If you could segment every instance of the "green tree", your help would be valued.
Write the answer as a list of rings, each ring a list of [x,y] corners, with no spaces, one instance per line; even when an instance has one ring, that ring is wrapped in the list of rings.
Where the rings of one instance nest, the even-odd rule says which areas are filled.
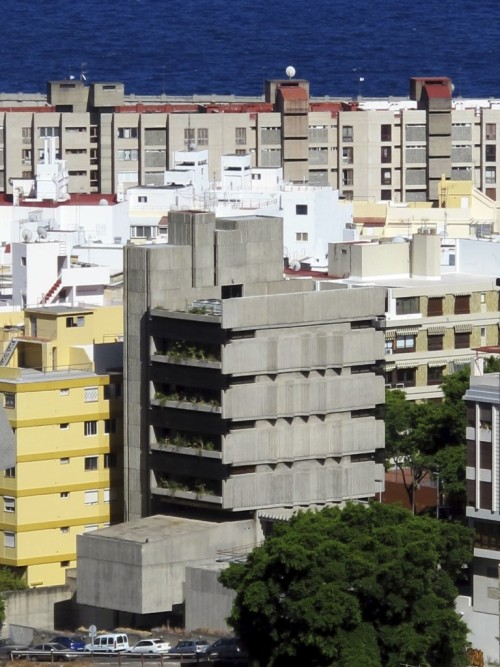
[[[250,650],[250,655],[262,667],[283,667],[295,664],[316,667],[398,667],[403,663],[448,667],[460,667],[466,664],[465,655],[467,629],[455,612],[456,582],[462,575],[464,566],[472,557],[472,537],[470,531],[456,523],[438,522],[428,517],[417,517],[401,507],[373,503],[368,506],[350,503],[343,509],[327,508],[319,512],[301,512],[288,522],[277,525],[272,535],[250,554],[246,564],[232,564],[219,576],[223,585],[237,591],[229,622]]]
[[[0,566],[0,620],[2,623],[5,619],[5,601],[2,594],[3,592],[26,589],[26,584],[13,569],[4,566]]]

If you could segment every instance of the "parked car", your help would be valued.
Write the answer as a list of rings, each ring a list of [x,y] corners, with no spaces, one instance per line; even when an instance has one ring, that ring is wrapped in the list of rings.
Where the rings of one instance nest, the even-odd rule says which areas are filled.
[[[74,651],[83,651],[85,647],[85,641],[82,637],[78,636],[59,636],[53,637],[50,641],[51,643],[55,642],[63,645],[69,650]]]
[[[225,662],[231,662],[248,661],[248,654],[237,637],[224,637],[215,641],[208,649],[208,654],[211,661],[222,663]]]
[[[5,643],[0,646],[0,660],[10,659],[8,660],[17,659],[24,659],[24,655],[19,655],[15,652],[20,651],[28,651],[31,649],[25,645],[19,644],[10,643]]]
[[[111,633],[95,636],[93,642],[85,645],[84,651],[87,652],[104,653],[102,652],[113,653],[124,652],[129,650],[128,636],[124,633]]]
[[[168,651],[168,655],[187,655],[202,654],[206,653],[210,645],[206,640],[180,640],[176,645]]]
[[[63,645],[55,642],[49,642],[47,643],[41,644],[29,649],[29,656],[26,658],[35,661],[70,661],[74,660],[76,656]]]
[[[146,638],[148,639],[143,639],[136,643],[133,647],[129,649],[128,653],[139,654],[166,654],[171,647],[170,643],[165,641],[161,638]]]

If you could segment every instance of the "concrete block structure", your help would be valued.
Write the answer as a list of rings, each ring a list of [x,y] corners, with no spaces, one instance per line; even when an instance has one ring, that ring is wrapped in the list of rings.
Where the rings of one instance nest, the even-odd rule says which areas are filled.
[[[124,550],[119,527],[82,536],[78,551],[78,602],[96,606],[114,605],[115,610],[145,614],[168,612],[188,599],[181,586],[167,586],[168,592],[148,591],[143,557],[150,545],[134,546],[136,571],[127,570],[129,541],[152,521],[181,522],[185,555],[170,555],[170,541],[178,539],[168,526],[163,532],[164,547],[155,556],[169,572],[183,560],[185,567],[201,567],[192,558],[207,558],[204,568],[214,567],[214,553],[231,550],[233,555],[255,546],[264,536],[271,520],[285,520],[295,511],[375,497],[384,472],[375,461],[376,450],[384,446],[384,424],[376,418],[376,407],[384,401],[384,380],[379,366],[383,358],[383,336],[372,324],[384,309],[384,289],[334,289],[327,283],[283,279],[282,222],[278,217],[216,218],[212,212],[180,211],[170,213],[168,244],[125,247],[125,502],[127,523],[122,526]],[[133,575],[138,595],[128,595],[122,584]],[[102,564],[111,560],[123,576],[118,577]],[[227,597],[219,590],[222,614],[227,612]],[[195,526],[189,539],[192,521],[203,521],[203,534]],[[192,601],[202,584],[192,581]]]

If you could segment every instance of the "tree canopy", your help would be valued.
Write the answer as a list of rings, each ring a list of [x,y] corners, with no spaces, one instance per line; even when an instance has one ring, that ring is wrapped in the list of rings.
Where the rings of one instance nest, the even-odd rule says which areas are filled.
[[[246,563],[232,564],[219,575],[223,585],[237,592],[229,622],[249,649],[250,656],[263,667],[282,667],[294,664],[316,667],[398,667],[403,663],[448,667],[460,667],[466,664],[465,654],[467,629],[454,610],[454,601],[457,594],[455,583],[462,575],[464,566],[472,557],[472,535],[460,524],[415,516],[403,508],[372,503],[368,505],[348,504],[344,509],[326,508],[319,512],[301,512],[288,522],[276,525],[272,535],[250,554]]]
[[[22,590],[26,588],[26,584],[13,569],[4,566],[0,566],[0,620],[2,623],[5,619],[5,602],[1,593],[9,591]]]
[[[384,409],[384,416],[386,427],[386,448],[381,453],[385,459],[386,465],[395,465],[401,470],[405,487],[411,504],[414,500],[415,489],[427,475],[438,471],[442,487],[452,504],[458,508],[465,508],[465,456],[466,410],[463,397],[469,385],[469,369],[464,369],[443,378],[442,388],[445,399],[440,403],[407,401],[405,392],[397,390],[387,391]]]

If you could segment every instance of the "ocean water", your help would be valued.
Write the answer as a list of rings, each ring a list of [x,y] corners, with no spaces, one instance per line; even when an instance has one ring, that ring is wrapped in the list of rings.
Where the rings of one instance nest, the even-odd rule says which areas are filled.
[[[127,93],[187,95],[212,93],[217,94],[261,95],[266,78],[283,78],[286,66],[294,65],[298,77],[310,80],[312,96],[367,96],[407,95],[409,76],[451,76],[455,85],[455,94],[467,97],[500,96],[499,0],[386,0],[208,0],[2,0],[3,29],[0,44],[0,91],[45,91],[46,80],[85,76],[88,81],[124,81]]]

